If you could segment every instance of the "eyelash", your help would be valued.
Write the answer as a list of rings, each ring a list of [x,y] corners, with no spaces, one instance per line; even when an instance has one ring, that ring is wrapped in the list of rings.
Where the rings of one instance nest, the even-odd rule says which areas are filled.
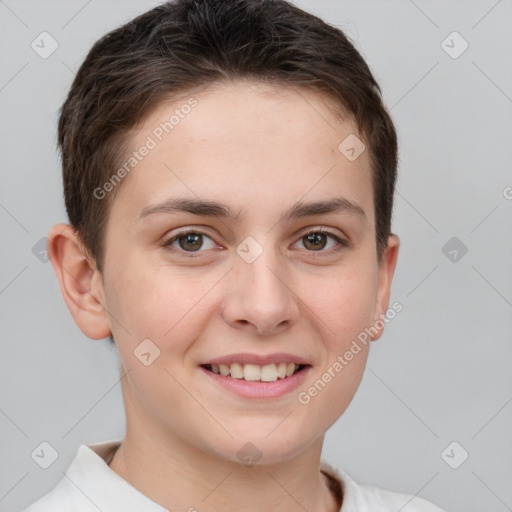
[[[171,244],[178,240],[181,237],[191,234],[196,234],[206,236],[211,239],[211,237],[206,233],[199,230],[187,229],[176,234],[162,243],[162,246],[171,252],[177,254],[192,258],[201,256],[202,251],[187,251],[174,248]],[[311,256],[316,257],[323,254],[331,254],[349,246],[348,241],[344,240],[332,232],[324,228],[315,228],[301,235],[300,240],[312,234],[323,234],[327,235],[336,241],[340,246],[325,251],[323,250],[315,251],[306,249],[307,252],[311,253]]]

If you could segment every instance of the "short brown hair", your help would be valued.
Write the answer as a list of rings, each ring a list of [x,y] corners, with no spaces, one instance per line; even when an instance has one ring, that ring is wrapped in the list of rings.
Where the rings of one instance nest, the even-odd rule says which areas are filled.
[[[342,31],[284,0],[175,0],[154,8],[104,36],[94,44],[77,73],[61,112],[58,128],[58,142],[62,158],[65,203],[70,222],[101,272],[103,264],[106,224],[114,193],[102,200],[93,192],[110,178],[128,147],[130,131],[164,99],[226,80],[251,79],[283,85],[300,86],[328,93],[340,110],[352,115],[370,152],[376,225],[377,255],[380,259],[391,229],[391,219],[397,164],[397,138],[393,123],[381,100],[381,90],[365,61]]]

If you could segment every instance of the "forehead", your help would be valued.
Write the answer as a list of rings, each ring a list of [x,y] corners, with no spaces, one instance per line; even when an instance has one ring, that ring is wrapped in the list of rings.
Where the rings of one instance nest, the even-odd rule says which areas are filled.
[[[363,207],[371,218],[372,201],[369,151],[364,151],[355,159],[347,158],[345,143],[362,139],[351,117],[340,118],[329,98],[322,93],[295,87],[278,87],[274,85],[243,81],[215,85],[203,90],[160,103],[132,134],[130,152],[137,152],[145,146],[150,147],[125,178],[116,200],[125,203],[124,214],[133,217],[149,205],[166,199],[170,196],[206,198],[225,202],[228,198],[234,209],[241,210],[258,204],[281,213],[285,207],[303,198],[315,200],[342,195]],[[256,196],[259,201],[248,201]]]

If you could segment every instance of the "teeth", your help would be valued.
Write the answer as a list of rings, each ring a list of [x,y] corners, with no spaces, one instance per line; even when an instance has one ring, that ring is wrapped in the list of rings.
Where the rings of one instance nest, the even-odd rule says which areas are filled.
[[[277,380],[278,375],[277,373],[277,369],[275,364],[271,364],[261,367],[261,381],[267,382],[271,382]]]
[[[230,376],[236,379],[243,379],[247,381],[254,381],[271,382],[288,377],[294,374],[299,365],[292,363],[280,362],[282,363],[273,363],[262,366],[254,364],[248,364],[232,363],[231,365],[223,364],[212,364],[211,367],[212,372],[224,376]]]
[[[230,371],[231,377],[239,379],[243,379],[244,377],[244,369],[242,365],[237,363],[233,363],[230,367]]]
[[[245,364],[243,370],[244,379],[246,380],[253,381],[260,380],[261,371],[261,367],[257,365],[251,364]]]

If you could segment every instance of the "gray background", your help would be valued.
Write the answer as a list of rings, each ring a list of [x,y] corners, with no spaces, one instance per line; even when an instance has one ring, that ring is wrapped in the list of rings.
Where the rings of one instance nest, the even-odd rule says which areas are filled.
[[[380,84],[398,130],[401,158],[393,228],[403,241],[391,298],[405,307],[387,327],[382,339],[373,344],[363,383],[348,410],[327,434],[323,458],[346,469],[357,480],[424,497],[451,511],[512,511],[512,376],[511,368],[512,269],[512,191],[512,67],[512,0],[450,1],[417,0],[377,1],[302,0],[295,3],[345,30],[365,57]],[[2,240],[0,275],[1,346],[0,427],[1,434],[0,511],[18,511],[54,487],[73,458],[79,445],[122,437],[125,425],[116,354],[106,341],[94,342],[81,335],[66,308],[50,263],[41,261],[31,250],[54,223],[67,220],[63,206],[60,167],[55,147],[57,111],[86,52],[99,36],[157,4],[151,1],[0,1],[0,59],[1,163],[0,217]],[[44,440],[59,452],[57,461],[45,471],[32,460],[31,453]],[[43,60],[30,46],[42,31],[48,31],[60,46],[49,58]],[[457,58],[450,57],[440,44],[455,30],[469,43],[469,48]],[[453,53],[461,48],[461,40],[447,39]],[[444,458],[440,455],[453,440],[458,443]],[[461,462],[465,449],[470,457],[456,469],[449,467]],[[443,247],[454,236],[457,246]],[[462,257],[461,244],[468,248]]]

